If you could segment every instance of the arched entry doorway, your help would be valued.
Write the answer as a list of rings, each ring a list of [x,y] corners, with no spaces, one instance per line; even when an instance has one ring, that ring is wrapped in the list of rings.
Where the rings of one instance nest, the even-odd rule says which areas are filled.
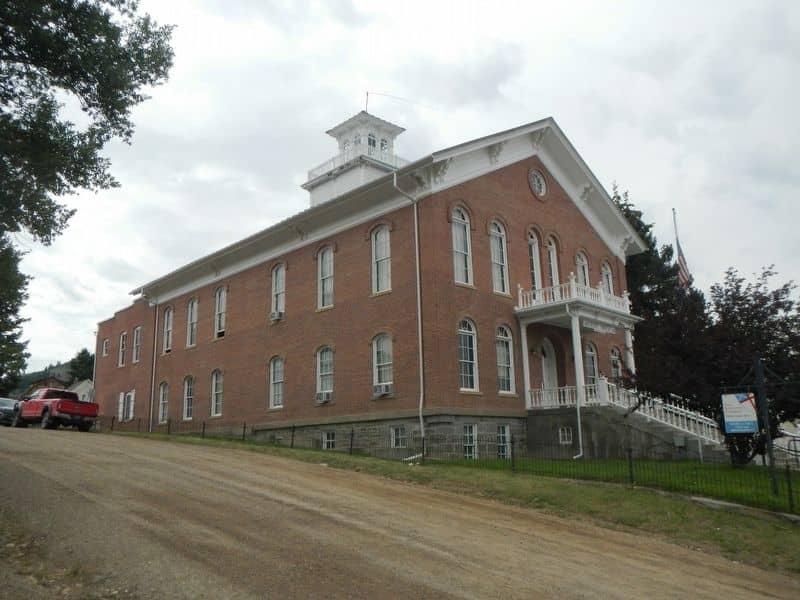
[[[555,349],[551,341],[546,336],[540,343],[539,353],[541,358],[542,386],[543,389],[554,389],[558,387],[558,375],[556,354]]]

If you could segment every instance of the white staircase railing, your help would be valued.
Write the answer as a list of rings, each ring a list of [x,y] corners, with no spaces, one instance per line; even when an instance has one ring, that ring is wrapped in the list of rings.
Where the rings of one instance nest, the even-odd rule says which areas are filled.
[[[720,444],[724,438],[716,422],[711,418],[667,400],[632,391],[612,383],[602,377],[594,384],[585,385],[585,406],[616,406],[629,410],[637,406],[635,413],[644,416],[649,420],[658,422],[711,443]],[[577,404],[577,390],[573,385],[557,388],[531,390],[529,408],[538,409],[571,407]]]

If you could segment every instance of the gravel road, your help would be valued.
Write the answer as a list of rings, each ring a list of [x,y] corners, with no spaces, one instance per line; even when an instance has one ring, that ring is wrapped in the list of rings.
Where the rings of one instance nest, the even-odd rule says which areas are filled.
[[[800,597],[800,581],[658,541],[482,500],[251,452],[68,431],[17,430],[0,428],[0,520],[38,542],[53,568],[69,569],[81,564],[81,585],[96,585],[115,597],[156,598],[688,598]],[[0,573],[0,597],[20,597],[26,581],[3,585],[10,573],[7,564]]]

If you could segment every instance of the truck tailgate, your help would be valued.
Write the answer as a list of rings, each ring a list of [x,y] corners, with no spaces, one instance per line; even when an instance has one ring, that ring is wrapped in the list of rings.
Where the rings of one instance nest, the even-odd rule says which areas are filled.
[[[98,406],[96,403],[86,402],[78,402],[67,400],[59,400],[57,404],[57,410],[59,413],[85,417],[96,417],[98,413]]]

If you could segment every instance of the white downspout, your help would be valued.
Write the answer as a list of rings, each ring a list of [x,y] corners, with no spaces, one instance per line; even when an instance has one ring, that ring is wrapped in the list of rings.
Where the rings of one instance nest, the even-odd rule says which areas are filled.
[[[418,200],[401,189],[397,183],[397,174],[395,170],[393,173],[393,186],[397,192],[410,200],[413,208],[414,222],[415,260],[415,272],[417,315],[417,323],[419,374],[419,399],[418,414],[420,429],[420,434],[424,440],[425,432],[423,413],[425,393],[424,370],[423,334],[422,317],[420,249],[419,236]]]
[[[579,453],[573,459],[582,458],[584,453],[583,444],[581,413],[581,406],[585,392],[583,365],[582,362],[582,350],[580,336],[580,332],[579,317],[571,313],[569,305],[565,307],[567,313],[571,320],[571,328],[573,351],[576,379],[576,410],[579,446]]]
[[[153,424],[153,408],[155,388],[156,368],[156,364],[158,341],[159,308],[158,301],[154,304],[155,314],[153,336],[153,344],[152,363],[151,380],[150,401],[148,419],[148,432],[152,434]],[[148,297],[143,294],[146,299]]]

